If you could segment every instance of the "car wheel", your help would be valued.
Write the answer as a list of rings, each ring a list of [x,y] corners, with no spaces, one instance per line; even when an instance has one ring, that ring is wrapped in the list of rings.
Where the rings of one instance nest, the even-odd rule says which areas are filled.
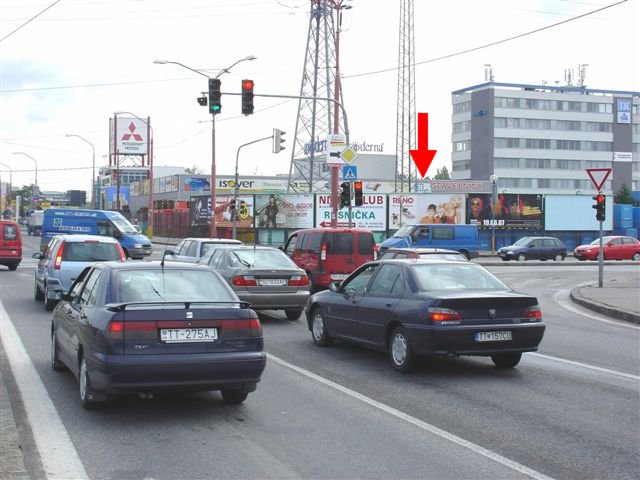
[[[37,301],[43,301],[44,297],[44,295],[43,293],[38,286],[36,282],[34,282],[34,299]]]
[[[298,320],[300,317],[302,313],[302,309],[285,309],[285,312],[287,319],[292,320]]]
[[[406,373],[410,371],[413,365],[413,359],[414,355],[412,349],[405,327],[396,327],[392,333],[389,342],[389,357],[392,364],[395,369],[403,373]]]
[[[51,368],[55,371],[60,371],[64,370],[64,365],[60,362],[58,354],[57,339],[57,334],[55,330],[54,330],[51,337]]]
[[[243,392],[239,390],[221,390],[221,394],[225,403],[232,404],[239,404],[243,402],[248,396],[248,392]]]
[[[18,266],[17,264],[10,264],[12,265],[8,265],[8,267],[9,271],[13,271],[17,270]]]
[[[523,255],[522,253],[518,255],[518,261],[522,262],[525,261],[526,261],[526,257],[524,253]]]
[[[506,257],[502,257],[502,261],[506,261],[505,262],[510,260],[510,259]]]
[[[561,254],[557,254],[556,256],[555,254],[554,260],[557,261],[562,261],[564,260],[564,256]]]
[[[84,356],[82,356],[80,362],[79,385],[79,391],[82,407],[89,410],[96,408],[98,404],[96,398],[96,394],[92,387],[86,361]]]
[[[45,310],[48,311],[52,311],[55,306],[57,302],[55,299],[50,301],[49,296],[48,286],[49,285],[45,284],[45,289],[43,298],[44,302]]]
[[[322,346],[327,346],[331,344],[332,340],[326,327],[325,317],[320,307],[313,310],[311,320],[312,334],[312,338],[315,345]]]
[[[522,354],[520,353],[510,353],[508,354],[496,354],[491,356],[491,358],[496,367],[501,368],[512,368],[516,366],[520,362]]]
[[[637,252],[633,254],[631,259],[635,261],[640,261],[640,252]]]

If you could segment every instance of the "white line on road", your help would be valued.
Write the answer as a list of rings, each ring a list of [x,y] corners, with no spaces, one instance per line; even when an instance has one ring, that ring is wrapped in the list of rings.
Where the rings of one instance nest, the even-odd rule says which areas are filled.
[[[3,304],[0,301],[0,337],[7,355],[9,363],[22,397],[27,415],[44,469],[48,479],[66,479],[83,480],[89,478],[68,433],[57,412]]]
[[[551,480],[551,478],[537,471],[527,467],[471,442],[461,438],[434,426],[350,389],[329,380],[300,367],[294,365],[271,354],[267,354],[268,358],[307,377],[334,389],[407,422],[415,426],[463,447],[523,474],[538,480]]]
[[[526,354],[546,359],[579,367],[595,371],[625,378],[637,381],[640,381],[640,376],[636,375],[608,369],[600,367],[566,359],[550,356],[543,354],[535,352],[531,352]]]

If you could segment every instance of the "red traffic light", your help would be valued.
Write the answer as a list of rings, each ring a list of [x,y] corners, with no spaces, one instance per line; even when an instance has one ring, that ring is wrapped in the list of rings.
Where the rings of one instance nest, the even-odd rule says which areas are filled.
[[[245,90],[251,90],[254,88],[254,84],[253,80],[243,80],[242,83],[242,89]]]
[[[598,204],[604,204],[605,202],[605,195],[601,194],[597,194],[599,195],[596,195],[595,199]]]

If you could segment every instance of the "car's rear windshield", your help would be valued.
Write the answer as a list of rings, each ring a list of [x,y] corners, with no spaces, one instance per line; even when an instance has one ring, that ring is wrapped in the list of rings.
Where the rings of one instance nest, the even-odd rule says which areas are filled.
[[[221,302],[229,301],[233,302],[238,301],[237,296],[225,285],[223,280],[214,272],[206,270],[180,270],[155,268],[146,270],[126,270],[118,272],[116,276],[117,293],[118,301],[123,302]]]
[[[233,266],[242,266],[247,268],[296,269],[298,268],[294,262],[283,252],[278,250],[244,249],[242,250],[231,250],[230,259]]]
[[[103,261],[120,260],[121,257],[117,243],[89,242],[65,242],[63,246],[63,252],[62,261],[88,262]]]
[[[327,254],[352,255],[354,251],[353,244],[354,234],[350,232],[335,232],[333,233],[326,233],[324,236],[324,241],[327,246]]]
[[[452,263],[424,264],[416,264],[411,267],[422,291],[446,289],[483,289],[502,290],[509,289],[505,284],[496,277],[481,266],[468,262],[450,262]]]

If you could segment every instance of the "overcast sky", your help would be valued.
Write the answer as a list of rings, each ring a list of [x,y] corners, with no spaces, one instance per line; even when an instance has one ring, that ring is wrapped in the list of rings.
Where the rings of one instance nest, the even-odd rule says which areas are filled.
[[[12,152],[23,152],[37,159],[40,190],[90,189],[91,176],[91,145],[65,134],[78,134],[95,145],[97,166],[107,163],[109,118],[117,111],[128,111],[151,120],[155,135],[155,165],[197,167],[208,174],[211,163],[211,127],[209,111],[195,101],[207,87],[207,79],[180,66],[153,64],[154,58],[176,61],[213,76],[239,59],[254,54],[258,59],[240,63],[222,77],[222,92],[239,92],[241,78],[254,79],[255,93],[299,95],[309,23],[310,0],[17,0],[0,0],[0,161],[13,168],[13,183],[20,186],[34,182],[34,161]],[[483,0],[415,1],[416,111],[430,113],[430,148],[439,150],[428,174],[443,166],[451,167],[451,91],[484,82],[485,64],[491,64],[496,82],[563,84],[565,70],[572,68],[577,76],[579,64],[587,64],[587,88],[640,91],[640,0]],[[340,49],[344,99],[352,139],[382,145],[386,154],[395,154],[396,132],[397,72],[393,69],[398,63],[399,0],[344,0],[354,8],[344,12]],[[287,150],[273,155],[268,141],[241,150],[240,175],[288,173],[297,111],[297,101],[255,98],[255,113],[247,117],[240,114],[240,96],[222,96],[223,112],[215,118],[218,174],[233,174],[237,146],[271,134],[274,127],[287,131]],[[546,27],[616,3],[612,8],[495,46],[437,61],[427,61]],[[5,182],[6,169],[0,165],[0,174]]]

